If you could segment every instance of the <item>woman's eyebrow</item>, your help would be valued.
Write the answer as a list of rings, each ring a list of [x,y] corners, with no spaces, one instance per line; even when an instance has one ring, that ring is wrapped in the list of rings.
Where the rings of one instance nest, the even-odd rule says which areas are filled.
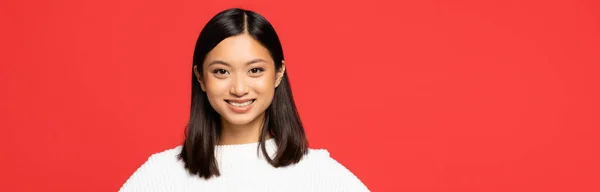
[[[222,64],[227,66],[231,66],[230,64],[224,61],[220,60],[215,60],[211,61],[208,65],[209,66],[216,64]],[[264,62],[268,62],[262,59],[258,58],[256,59],[251,60],[247,62],[246,61],[246,65],[250,65],[255,63]]]

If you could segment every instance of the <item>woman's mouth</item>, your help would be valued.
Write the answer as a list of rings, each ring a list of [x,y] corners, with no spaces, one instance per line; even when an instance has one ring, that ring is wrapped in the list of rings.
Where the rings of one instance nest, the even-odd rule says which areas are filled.
[[[228,105],[234,112],[239,113],[243,113],[249,110],[256,99],[248,99],[246,100],[224,100],[230,105]]]
[[[225,100],[231,105],[237,107],[242,107],[247,106],[251,104],[256,100],[254,99],[250,99],[252,100],[242,101],[244,102],[229,100]]]

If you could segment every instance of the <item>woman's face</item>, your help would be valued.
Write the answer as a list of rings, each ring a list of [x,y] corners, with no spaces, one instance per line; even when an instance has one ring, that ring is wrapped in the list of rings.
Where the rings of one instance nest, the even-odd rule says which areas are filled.
[[[203,74],[199,74],[195,65],[193,70],[200,81],[202,90],[206,92],[209,101],[212,107],[221,115],[222,119],[232,124],[239,125],[247,124],[254,121],[263,116],[265,111],[271,103],[274,96],[274,90],[279,85],[285,69],[285,65],[277,72],[273,60],[268,50],[257,41],[247,34],[244,34],[224,39],[212,50],[207,55],[202,66],[203,70]]]

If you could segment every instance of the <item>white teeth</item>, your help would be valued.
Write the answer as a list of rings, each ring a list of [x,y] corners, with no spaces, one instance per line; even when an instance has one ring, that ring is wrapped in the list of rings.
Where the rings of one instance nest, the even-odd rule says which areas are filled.
[[[251,101],[247,101],[242,103],[237,103],[230,101],[228,101],[228,103],[236,107],[242,107],[247,106],[253,103],[254,100],[249,100]]]

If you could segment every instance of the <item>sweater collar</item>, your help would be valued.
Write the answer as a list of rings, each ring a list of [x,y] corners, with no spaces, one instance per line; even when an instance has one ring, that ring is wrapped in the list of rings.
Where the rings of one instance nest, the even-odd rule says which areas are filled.
[[[243,161],[250,160],[264,159],[262,151],[260,147],[260,142],[252,142],[254,143],[239,144],[219,145],[215,146],[215,154],[219,162]],[[270,138],[264,142],[267,152],[272,158],[276,150],[277,146],[274,138]]]

